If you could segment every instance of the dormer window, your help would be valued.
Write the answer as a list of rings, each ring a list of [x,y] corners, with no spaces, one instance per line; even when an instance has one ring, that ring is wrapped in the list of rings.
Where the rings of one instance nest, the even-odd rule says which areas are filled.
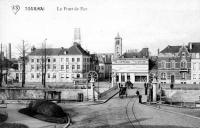
[[[182,52],[182,56],[185,57],[186,55],[186,53],[184,52]]]

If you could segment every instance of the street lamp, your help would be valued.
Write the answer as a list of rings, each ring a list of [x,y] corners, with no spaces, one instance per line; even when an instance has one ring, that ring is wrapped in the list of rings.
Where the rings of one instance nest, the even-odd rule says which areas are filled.
[[[95,81],[93,77],[91,77],[90,84],[91,82],[91,86],[93,97],[93,101],[95,101],[95,95],[94,91],[95,83],[94,85]]]

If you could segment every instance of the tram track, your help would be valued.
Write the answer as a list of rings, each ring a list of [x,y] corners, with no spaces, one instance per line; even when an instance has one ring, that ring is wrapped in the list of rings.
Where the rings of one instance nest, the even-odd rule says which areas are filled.
[[[128,107],[130,104],[132,100],[134,100],[131,106],[131,117],[133,115],[134,119],[138,124],[137,126],[140,126],[138,127],[143,128],[143,126],[141,125],[139,120],[138,120],[134,111],[134,107],[136,100],[136,98],[130,98],[130,99],[126,106],[126,115],[128,119],[129,122],[133,128],[137,128],[135,124],[133,122],[131,119],[131,118],[129,115],[128,111]]]

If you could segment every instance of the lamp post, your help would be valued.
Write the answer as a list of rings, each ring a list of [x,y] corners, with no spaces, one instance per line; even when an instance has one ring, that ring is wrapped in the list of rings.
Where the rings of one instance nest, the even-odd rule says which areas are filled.
[[[95,95],[94,91],[95,83],[94,85],[95,81],[93,77],[92,77],[90,81],[91,85],[92,93],[93,97],[93,101],[95,101]]]

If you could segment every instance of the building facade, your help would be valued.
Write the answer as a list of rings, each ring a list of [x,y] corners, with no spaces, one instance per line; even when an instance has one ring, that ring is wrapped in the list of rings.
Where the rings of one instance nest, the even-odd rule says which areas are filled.
[[[191,55],[191,83],[194,84],[200,84],[200,42],[194,42],[192,43],[193,42],[189,43],[189,47]]]
[[[134,51],[127,52],[123,54],[119,54],[119,52],[115,52],[119,50],[117,49],[122,49],[122,42],[119,43],[119,38],[121,42],[122,41],[121,36],[120,38],[119,33],[115,39],[115,47],[114,59],[112,62],[112,85],[118,85],[118,83],[124,84],[125,82],[129,80],[133,83],[141,83],[148,82],[149,80],[149,64],[148,57],[149,55],[148,48],[143,48],[140,52]],[[117,44],[118,47],[116,47]],[[118,45],[119,44],[121,45]],[[121,48],[118,48],[119,47]]]
[[[99,77],[101,80],[110,79],[112,72],[112,62],[113,54],[111,53],[100,53],[102,54],[97,54],[99,63]]]
[[[178,84],[187,84],[191,83],[191,58],[190,49],[188,48],[189,47],[184,45],[182,46],[168,46],[161,51],[158,55],[158,78],[160,82],[160,83],[167,84],[173,83]]]
[[[90,54],[82,48],[80,44],[78,43],[74,43],[71,47],[67,49],[63,48],[47,48],[45,53],[46,59],[46,82],[73,82],[74,79],[78,78],[82,78],[86,77],[87,72],[89,72],[90,68]],[[28,60],[26,64],[26,82],[41,82],[42,80],[42,70],[44,70],[44,62],[41,61],[44,60],[44,49],[32,49],[31,53],[28,56]],[[21,71],[22,69],[22,65],[20,62],[19,70]],[[22,74],[20,74],[19,79],[20,82],[22,79]]]

